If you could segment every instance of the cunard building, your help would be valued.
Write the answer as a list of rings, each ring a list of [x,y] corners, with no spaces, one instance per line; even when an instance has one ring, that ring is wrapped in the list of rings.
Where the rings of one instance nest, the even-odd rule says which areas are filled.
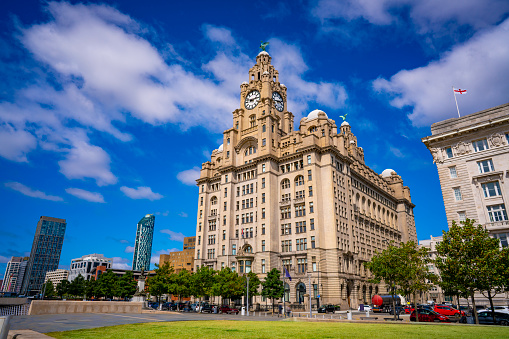
[[[314,110],[295,127],[293,114],[287,110],[287,87],[279,82],[279,73],[271,64],[271,57],[263,50],[256,58],[256,64],[249,71],[249,81],[240,85],[240,107],[233,112],[233,127],[225,131],[222,145],[212,152],[211,160],[203,163],[200,177],[197,182],[199,188],[195,259],[196,267],[206,265],[218,270],[227,266],[241,274],[253,271],[263,279],[272,268],[287,269],[293,280],[286,279],[286,301],[295,304],[308,302],[304,295],[311,292],[314,302],[320,297],[320,303],[342,304],[343,309],[370,301],[372,294],[384,292],[383,287],[368,283],[369,276],[364,264],[391,241],[417,241],[410,191],[393,169],[386,170],[380,175],[365,165],[363,149],[359,146],[348,122],[344,121],[339,128],[323,111]]]

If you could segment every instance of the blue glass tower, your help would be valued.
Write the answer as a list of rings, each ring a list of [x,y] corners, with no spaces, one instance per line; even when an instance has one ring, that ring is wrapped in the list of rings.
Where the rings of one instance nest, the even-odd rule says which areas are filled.
[[[30,256],[23,281],[22,294],[29,295],[34,295],[40,293],[47,272],[56,270],[58,267],[64,238],[66,227],[66,220],[51,217],[41,216],[37,226],[32,247]]]
[[[138,222],[136,236],[134,252],[133,259],[133,270],[142,270],[142,269],[146,271],[150,270],[150,265],[152,245],[154,228],[155,218],[154,214],[147,214]]]

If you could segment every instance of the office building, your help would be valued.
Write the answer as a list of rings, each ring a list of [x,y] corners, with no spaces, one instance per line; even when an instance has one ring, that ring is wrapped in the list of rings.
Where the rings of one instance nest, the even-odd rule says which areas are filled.
[[[3,282],[1,285],[0,292],[10,292],[19,294],[21,292],[22,284],[28,262],[29,257],[12,257],[10,261],[7,264],[4,276]]]
[[[93,253],[95,254],[85,255],[80,258],[72,259],[70,266],[69,281],[72,281],[81,274],[85,280],[90,280],[91,277],[93,277],[93,269],[99,266],[105,266],[107,270],[112,267],[113,259],[111,258],[105,258],[104,255]]]
[[[69,280],[69,271],[64,269],[56,269],[58,270],[47,272],[46,274],[44,282],[45,284],[49,279],[53,284],[54,288],[63,280]]]
[[[141,271],[142,269],[146,271],[150,270],[150,265],[152,246],[155,218],[154,214],[147,214],[140,220],[137,226],[134,254],[133,257],[133,270]]]
[[[240,107],[234,111],[232,127],[224,131],[222,145],[212,152],[210,161],[203,163],[197,184],[199,189],[196,233],[195,268],[205,265],[218,270],[226,266],[241,274],[253,271],[263,279],[272,268],[287,269],[293,280],[286,279],[285,298],[293,307],[303,307],[308,302],[304,295],[309,293],[322,304],[339,304],[344,309],[370,302],[372,295],[385,291],[384,285],[371,284],[369,273],[364,265],[376,252],[385,249],[389,241],[417,241],[410,190],[394,170],[386,169],[380,175],[365,164],[363,149],[352,131],[356,127],[343,120],[340,127],[321,110],[313,110],[295,126],[293,114],[287,110],[287,87],[279,82],[279,73],[271,64],[271,56],[263,50],[256,58],[256,64],[248,71],[249,81],[240,84]],[[313,291],[309,291],[309,274]],[[261,302],[261,297],[257,297],[255,302]]]
[[[191,237],[185,237],[184,240],[183,251],[170,252],[169,254],[161,254],[160,257],[159,264],[162,265],[167,262],[169,262],[171,267],[173,267],[176,273],[180,272],[183,269],[187,270],[190,272],[194,272],[194,258],[196,238],[195,236]]]
[[[66,227],[66,220],[51,217],[41,216],[37,226],[31,251],[23,283],[22,294],[29,295],[34,295],[40,293],[47,272],[56,270],[58,268]]]

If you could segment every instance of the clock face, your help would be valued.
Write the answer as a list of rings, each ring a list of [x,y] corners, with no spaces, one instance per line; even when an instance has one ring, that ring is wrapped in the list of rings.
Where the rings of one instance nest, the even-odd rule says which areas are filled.
[[[277,92],[273,92],[272,96],[276,109],[281,112],[284,110],[284,104],[282,96]]]
[[[254,90],[255,91],[251,91],[246,97],[245,101],[245,105],[246,109],[250,110],[254,108],[258,103],[260,99],[260,94],[258,91]]]

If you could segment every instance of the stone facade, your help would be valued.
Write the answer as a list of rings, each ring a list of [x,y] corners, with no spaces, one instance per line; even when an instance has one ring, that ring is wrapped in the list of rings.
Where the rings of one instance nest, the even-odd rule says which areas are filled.
[[[506,104],[459,118],[455,118],[436,123],[431,126],[432,135],[422,139],[430,151],[437,166],[449,228],[453,220],[457,222],[469,218],[487,227],[491,234],[501,240],[501,246],[507,247],[509,234],[509,224],[506,206],[509,198],[509,127],[509,104]]]
[[[59,283],[63,280],[68,280],[69,278],[69,271],[64,269],[56,269],[58,270],[47,272],[46,274],[44,282],[45,284],[49,279],[53,284],[54,288],[56,288]]]
[[[364,265],[376,252],[384,249],[389,241],[417,240],[409,188],[403,185],[401,177],[388,168],[381,176],[365,165],[363,149],[359,146],[348,122],[344,121],[340,127],[322,111],[316,110],[301,120],[297,130],[294,129],[294,115],[287,110],[287,87],[279,82],[279,73],[271,64],[271,57],[264,50],[256,57],[256,63],[249,71],[249,81],[240,85],[240,108],[233,111],[233,127],[224,131],[223,144],[212,152],[211,160],[203,163],[200,177],[197,182],[199,188],[196,236],[195,267],[206,265],[215,269],[229,267],[241,274],[253,271],[263,279],[272,268],[287,269],[292,278],[291,282],[286,278],[288,292],[287,301],[295,305],[304,303],[304,295],[312,290],[312,296],[322,295],[319,302],[339,304],[345,309],[370,301],[372,295],[378,292],[379,287],[368,282],[369,277]]]
[[[174,268],[176,273],[180,272],[183,269],[187,270],[190,272],[194,272],[194,260],[196,237],[194,236],[192,237],[185,237],[184,242],[183,251],[171,252],[168,254],[161,254],[160,257],[159,264],[161,265],[169,261],[170,266]]]
[[[436,303],[440,303],[446,300],[442,290],[440,286],[434,286],[420,297],[422,302],[432,301]],[[429,255],[432,260],[435,260],[437,257],[436,245],[443,240],[443,236],[434,237],[432,236],[428,239],[419,241],[419,247],[424,247],[429,249]],[[434,263],[428,263],[428,270],[438,276],[441,274],[438,269]],[[450,297],[447,301],[451,301]]]

